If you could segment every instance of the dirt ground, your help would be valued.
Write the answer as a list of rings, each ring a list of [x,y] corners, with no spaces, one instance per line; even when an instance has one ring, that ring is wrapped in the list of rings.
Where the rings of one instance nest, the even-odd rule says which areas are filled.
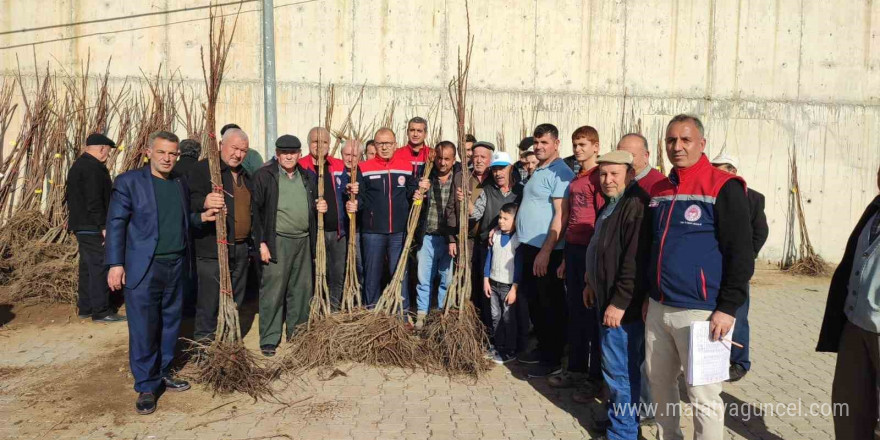
[[[589,426],[604,413],[602,404],[580,405],[571,402],[569,392],[551,389],[542,381],[522,380],[522,372],[515,366],[495,368],[476,384],[459,383],[440,377],[397,370],[380,370],[354,365],[340,366],[342,373],[330,380],[319,380],[317,374],[280,386],[277,402],[255,402],[243,395],[213,396],[198,385],[185,393],[161,396],[157,413],[144,417],[134,413],[134,394],[128,363],[128,331],[125,323],[99,324],[77,318],[74,306],[59,305],[18,306],[0,303],[0,421],[0,438],[494,438],[590,438]],[[784,313],[803,317],[805,329],[798,330],[810,339],[779,348],[769,343],[752,351],[753,363],[764,371],[750,374],[742,383],[724,387],[736,401],[749,401],[749,396],[761,396],[769,387],[762,386],[766,374],[767,383],[774,383],[776,362],[803,363],[833,372],[833,358],[811,352],[820,322],[828,279],[790,276],[774,270],[761,269],[753,281],[752,324],[754,345],[766,327],[761,323]],[[796,431],[797,427],[765,418],[758,429],[743,420],[742,427],[727,425],[733,438],[827,438],[828,418],[807,425],[810,431]],[[831,378],[818,371],[801,381],[807,398],[824,400]],[[257,350],[257,329],[254,324],[246,336],[246,345]],[[790,428],[802,435],[792,437],[783,434]],[[780,354],[780,350],[794,350],[789,354]],[[650,439],[655,431],[644,432]]]

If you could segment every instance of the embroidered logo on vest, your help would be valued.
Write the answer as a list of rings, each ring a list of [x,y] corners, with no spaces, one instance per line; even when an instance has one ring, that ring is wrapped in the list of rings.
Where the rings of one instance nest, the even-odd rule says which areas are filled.
[[[695,222],[699,220],[702,216],[702,212],[699,206],[695,205],[691,205],[684,213],[685,220],[689,222]]]

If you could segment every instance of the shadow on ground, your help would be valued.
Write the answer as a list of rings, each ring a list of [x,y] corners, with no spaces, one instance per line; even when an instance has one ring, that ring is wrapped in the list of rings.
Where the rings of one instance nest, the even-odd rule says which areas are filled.
[[[0,327],[4,326],[10,322],[15,318],[16,314],[12,312],[13,306],[12,304],[0,304]]]

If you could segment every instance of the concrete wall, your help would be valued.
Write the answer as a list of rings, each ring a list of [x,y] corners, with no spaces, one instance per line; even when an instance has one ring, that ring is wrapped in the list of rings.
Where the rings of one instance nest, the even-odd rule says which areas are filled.
[[[476,39],[470,80],[476,137],[494,141],[501,131],[512,149],[524,126],[551,121],[567,134],[584,123],[598,127],[605,150],[640,121],[643,132],[654,144],[670,116],[680,112],[698,113],[706,122],[710,157],[724,148],[740,157],[740,169],[750,186],[766,194],[771,235],[762,257],[778,260],[782,253],[789,208],[789,153],[796,150],[811,239],[820,253],[832,262],[841,256],[845,240],[863,208],[877,193],[875,178],[880,159],[877,134],[880,129],[880,3],[861,0],[704,0],[595,0],[573,1],[480,0],[470,2],[471,27]],[[459,47],[466,41],[464,0],[275,0],[279,133],[304,134],[319,118],[320,81],[337,83],[335,125],[340,124],[364,84],[363,115],[354,122],[364,127],[379,118],[392,101],[396,103],[395,128],[402,135],[405,118],[425,114],[442,98],[441,119],[444,137],[454,138],[454,122],[445,87],[456,69]],[[0,74],[13,74],[17,55],[24,72],[31,72],[34,64],[76,72],[87,53],[101,67],[112,56],[111,70],[115,86],[156,71],[160,63],[175,70],[196,90],[202,90],[199,48],[207,43],[207,9],[207,0],[112,1],[108,0],[5,0],[0,3]],[[220,105],[219,122],[235,121],[250,131],[254,147],[264,151],[262,132],[260,2],[243,3]],[[101,20],[107,21],[60,27],[52,26]],[[566,135],[563,150],[571,151]]]

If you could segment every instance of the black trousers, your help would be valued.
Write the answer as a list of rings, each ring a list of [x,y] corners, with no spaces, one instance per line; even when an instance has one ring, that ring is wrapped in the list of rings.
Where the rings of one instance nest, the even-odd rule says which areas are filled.
[[[488,335],[492,338],[492,330],[493,326],[491,300],[485,296],[483,289],[484,267],[486,259],[488,255],[488,242],[477,239],[469,239],[468,244],[472,250],[472,289],[471,298],[477,311],[478,315],[486,330]]]
[[[551,252],[546,274],[540,277],[534,276],[533,265],[540,248],[521,243],[518,252],[522,252],[522,282],[519,289],[527,298],[530,316],[538,342],[538,348],[542,361],[555,365],[561,362],[566,341],[567,319],[566,300],[564,281],[556,276],[556,272],[563,259],[563,250],[555,250]]]
[[[103,237],[101,233],[76,233],[80,258],[79,263],[78,304],[78,314],[83,315],[89,314],[96,319],[100,319],[112,312],[110,305],[110,292],[107,282],[108,270],[104,264],[104,254]]]
[[[194,340],[213,339],[216,330],[219,307],[219,265],[217,259],[197,258],[196,262],[198,277],[198,295],[196,307],[196,314],[194,336]],[[246,291],[249,265],[250,262],[247,243],[231,245],[229,258],[230,271],[234,300],[239,309],[244,300]]]

